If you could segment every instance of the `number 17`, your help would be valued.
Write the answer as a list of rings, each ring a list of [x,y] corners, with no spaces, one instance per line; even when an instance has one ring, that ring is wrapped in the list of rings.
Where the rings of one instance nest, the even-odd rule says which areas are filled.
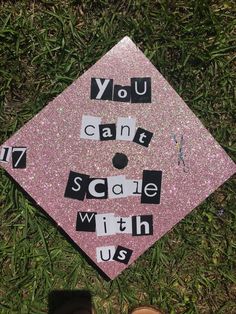
[[[22,169],[26,168],[26,154],[27,148],[25,147],[2,147],[0,154],[0,162],[9,162],[11,155],[12,157],[12,167],[15,169],[19,168]]]

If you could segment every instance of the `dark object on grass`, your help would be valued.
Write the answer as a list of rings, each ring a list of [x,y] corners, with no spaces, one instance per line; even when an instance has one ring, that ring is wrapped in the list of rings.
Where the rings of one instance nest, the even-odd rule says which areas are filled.
[[[216,213],[218,217],[219,217],[223,216],[225,212],[224,209],[225,208],[219,208],[221,209],[217,210],[217,213]]]
[[[79,291],[73,290],[75,291],[63,290],[55,290],[50,293],[48,299],[48,314],[91,314],[93,313],[92,309],[91,296],[90,292],[86,291]]]

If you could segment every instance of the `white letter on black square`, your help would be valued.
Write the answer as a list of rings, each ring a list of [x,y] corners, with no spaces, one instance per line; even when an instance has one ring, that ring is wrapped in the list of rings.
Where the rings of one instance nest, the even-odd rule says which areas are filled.
[[[140,128],[138,128],[134,137],[133,141],[143,146],[148,147],[153,135],[154,134],[144,129]]]
[[[101,124],[100,126],[99,124],[100,140],[102,141],[111,140],[115,140],[116,138],[116,124]]]
[[[143,215],[139,216],[133,216],[132,219],[132,230],[133,230],[132,234],[133,236],[137,236],[152,235],[153,233],[153,216],[151,215]]]
[[[158,204],[160,203],[161,186],[162,178],[162,171],[156,171],[144,170],[143,173],[142,196],[141,194],[141,203]]]
[[[142,188],[141,203],[156,204],[160,204],[161,191],[162,171],[148,170],[144,170],[143,173],[143,183]]]
[[[143,78],[131,78],[131,102],[134,103],[151,103],[151,78],[149,77]]]
[[[112,100],[113,83],[113,79],[95,78],[91,78],[91,99],[104,100]]]
[[[121,263],[128,264],[129,261],[133,252],[133,251],[127,248],[120,246],[118,246],[115,253],[113,257],[113,261],[114,260]]]
[[[70,172],[66,188],[65,192],[64,197],[81,200],[84,200],[85,194],[87,191],[88,184],[89,180],[89,176],[84,174],[77,173],[72,171],[70,171]]]
[[[78,212],[77,216],[76,227],[76,231],[94,232],[96,231],[96,226],[95,217],[97,213],[95,212]]]
[[[131,93],[131,89],[130,86],[128,86],[114,85],[114,92],[113,99],[114,101],[125,102],[130,102]]]
[[[25,147],[13,147],[12,150],[12,167],[14,168],[18,168],[22,169],[26,168],[26,152],[27,148]]]

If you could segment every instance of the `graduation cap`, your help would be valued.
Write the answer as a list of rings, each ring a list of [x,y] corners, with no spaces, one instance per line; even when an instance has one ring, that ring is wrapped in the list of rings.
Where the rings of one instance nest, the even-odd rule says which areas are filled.
[[[129,38],[125,37],[88,70],[50,103],[0,147],[0,164],[11,176],[62,229],[73,241],[106,276],[113,279],[139,257],[147,249],[197,206],[235,172],[236,166],[181,98],[145,56]]]

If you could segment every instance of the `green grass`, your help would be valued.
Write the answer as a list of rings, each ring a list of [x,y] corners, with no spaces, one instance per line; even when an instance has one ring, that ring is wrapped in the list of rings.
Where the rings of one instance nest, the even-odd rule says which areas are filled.
[[[28,1],[0,1],[0,143],[9,137],[86,70],[125,35],[129,35],[177,91],[232,158],[236,160],[235,125],[236,110],[235,99],[235,59],[236,37],[235,4],[233,0],[178,0],[174,1],[134,0],[71,1],[47,0]],[[235,256],[236,242],[235,179],[229,180],[186,218],[160,240],[114,281],[106,282],[63,237],[41,212],[36,209],[0,169],[0,267],[0,313],[47,313],[47,294],[54,289],[90,289],[98,314],[115,313],[127,313],[128,308],[141,304],[151,304],[159,306],[167,313],[236,313],[236,293]],[[222,215],[218,213],[221,208],[225,209]]]

